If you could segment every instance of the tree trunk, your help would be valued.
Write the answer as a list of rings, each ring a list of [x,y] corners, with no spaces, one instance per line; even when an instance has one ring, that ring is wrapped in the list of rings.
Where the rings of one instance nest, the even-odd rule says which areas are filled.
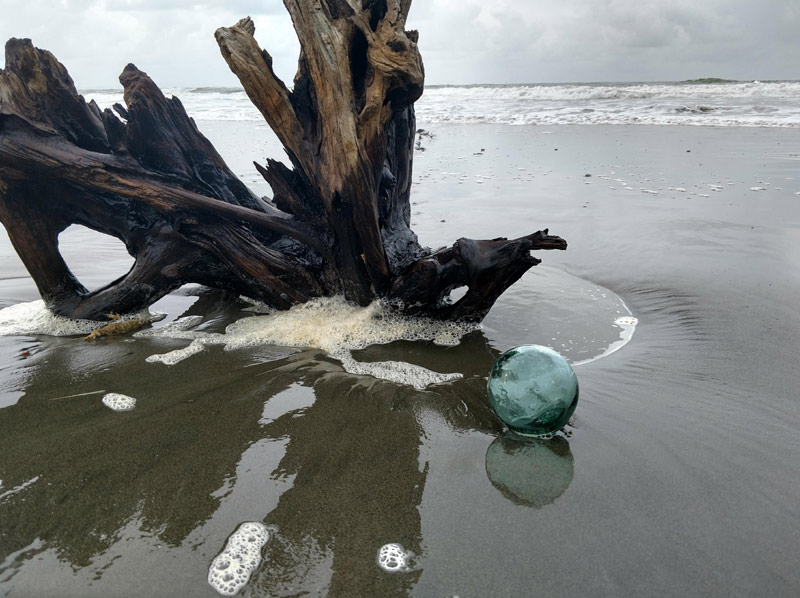
[[[47,51],[34,48],[30,40],[10,39],[6,46],[6,68],[0,72],[0,219],[49,308],[72,318],[102,319],[106,313],[140,310],[188,281],[220,288],[284,309],[315,297],[341,294],[362,306],[379,297],[395,301],[408,312],[443,319],[480,321],[503,291],[539,260],[529,254],[532,249],[566,249],[566,241],[543,230],[518,239],[458,240],[452,247],[433,252],[420,246],[410,227],[410,195],[415,124],[413,103],[422,94],[424,75],[415,32],[403,30],[411,0],[285,0],[301,45],[298,70],[291,90],[273,73],[271,55],[258,47],[249,17],[214,34],[226,61],[285,148],[292,168],[272,159],[256,167],[274,191],[272,200],[255,197],[230,170],[175,97],[167,99],[147,75],[129,64],[120,76],[126,105],[103,111],[79,95],[65,68]],[[89,293],[71,273],[58,251],[58,234],[73,223],[120,238],[136,261],[129,273],[101,289]],[[449,301],[451,289],[469,287],[462,299]]]

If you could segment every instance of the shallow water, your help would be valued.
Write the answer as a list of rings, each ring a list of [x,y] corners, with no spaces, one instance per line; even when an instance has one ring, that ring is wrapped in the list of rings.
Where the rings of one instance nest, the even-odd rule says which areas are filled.
[[[91,344],[75,338],[0,336],[0,589],[8,596],[215,596],[206,580],[210,564],[242,521],[263,521],[272,531],[261,565],[244,591],[253,596],[709,596],[798,595],[800,586],[795,560],[800,540],[800,373],[796,368],[800,320],[795,298],[800,292],[800,185],[797,173],[800,133],[794,130],[633,127],[506,127],[440,126],[416,158],[413,223],[423,243],[436,247],[460,237],[518,236],[546,226],[570,242],[567,252],[542,252],[543,262],[503,296],[482,326],[452,348],[417,342],[375,346],[353,353],[362,361],[402,360],[464,378],[423,390],[344,372],[339,362],[319,350],[259,346],[229,352],[215,345],[173,366],[145,362],[146,357],[188,345],[187,339],[118,337]],[[520,343],[551,344],[575,362],[582,393],[573,424],[553,440],[522,443],[504,432],[487,407],[485,376],[499,352]],[[158,328],[183,315],[201,315],[203,331],[221,333],[233,320],[254,315],[218,293],[186,289],[153,307],[168,314]],[[245,181],[255,181],[254,171],[238,148],[251,145],[278,156],[271,140],[247,124],[200,123]],[[0,246],[0,306],[37,299],[35,290],[5,246]],[[388,573],[377,564],[380,548],[392,542],[415,554],[407,571]],[[640,320],[632,340],[616,352],[602,356],[624,331],[612,324],[623,304]],[[127,260],[96,239],[109,253],[81,278],[124,274]],[[134,410],[115,413],[100,401],[110,391],[136,398]]]

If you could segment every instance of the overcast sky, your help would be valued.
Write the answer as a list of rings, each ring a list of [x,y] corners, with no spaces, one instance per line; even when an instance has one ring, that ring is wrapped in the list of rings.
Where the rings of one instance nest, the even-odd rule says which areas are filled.
[[[800,79],[800,0],[415,0],[407,27],[419,29],[427,84],[682,80],[703,77],[739,79]],[[37,47],[49,49],[66,65],[79,88],[114,88],[122,68],[130,61],[150,74],[161,87],[232,86],[239,84],[221,58],[212,32],[249,14],[255,21],[259,43],[273,55],[278,73],[290,84],[296,67],[298,46],[288,17],[280,0],[0,0],[0,38],[29,37]]]

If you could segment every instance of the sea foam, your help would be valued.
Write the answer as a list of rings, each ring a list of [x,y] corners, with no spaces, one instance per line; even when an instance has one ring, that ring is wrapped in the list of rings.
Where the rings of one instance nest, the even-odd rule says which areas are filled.
[[[20,303],[0,309],[0,336],[23,335],[38,335],[61,336],[86,335],[109,323],[107,321],[99,321],[80,319],[72,319],[57,315],[48,309],[42,299],[30,302]],[[152,322],[163,318],[164,314],[152,314],[146,309],[138,313],[122,315],[122,320],[135,319],[142,319]]]
[[[212,561],[209,567],[208,582],[218,593],[227,596],[235,595],[246,585],[252,573],[258,566],[261,560],[261,550],[270,538],[270,533],[266,525],[260,522],[246,522],[241,524],[227,540],[225,547]]]
[[[392,573],[408,571],[412,569],[410,563],[414,556],[412,552],[406,551],[402,545],[397,543],[390,543],[381,547],[378,553],[377,560],[379,567],[388,572]]]
[[[463,335],[479,328],[474,324],[443,322],[422,318],[402,316],[385,303],[377,301],[366,307],[355,306],[338,296],[315,299],[287,310],[241,318],[227,327],[224,334],[190,330],[195,321],[188,326],[179,321],[162,328],[136,333],[137,337],[154,336],[192,340],[189,346],[163,354],[151,356],[148,360],[172,365],[200,351],[208,344],[223,345],[226,351],[268,345],[321,349],[342,363],[343,368],[350,373],[368,375],[421,389],[429,385],[461,378],[459,373],[438,373],[419,366],[397,361],[371,362],[360,362],[353,359],[352,352],[376,344],[385,344],[399,340],[424,340],[446,346],[457,345]]]
[[[30,302],[19,303],[0,310],[0,335],[25,335],[40,334],[54,336],[85,335],[102,326],[105,322],[69,319],[55,314],[48,309],[42,300],[38,300]]]
[[[136,399],[126,395],[115,393],[107,393],[102,399],[102,403],[114,411],[129,411],[134,409],[136,403]]]

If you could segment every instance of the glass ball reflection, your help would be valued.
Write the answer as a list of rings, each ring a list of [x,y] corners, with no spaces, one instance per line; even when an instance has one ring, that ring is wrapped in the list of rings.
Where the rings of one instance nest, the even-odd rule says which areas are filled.
[[[496,361],[489,375],[487,390],[492,408],[497,416],[515,433],[532,436],[545,436],[555,433],[566,424],[577,406],[579,392],[577,376],[564,357],[552,349],[537,345],[524,345],[505,352]]]
[[[513,432],[507,432],[494,440],[488,448],[485,459],[486,473],[493,486],[507,499],[517,504],[540,509],[554,502],[565,492],[572,482],[574,474],[574,459],[568,442],[565,438],[558,436],[548,439],[536,438],[522,438]]]

